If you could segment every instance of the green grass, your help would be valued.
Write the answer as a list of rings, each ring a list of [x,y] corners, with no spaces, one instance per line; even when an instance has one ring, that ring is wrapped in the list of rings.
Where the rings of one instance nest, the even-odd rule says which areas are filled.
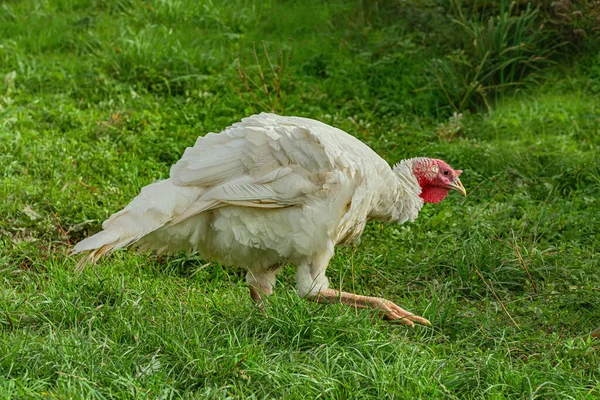
[[[600,397],[600,359],[597,341],[588,334],[600,325],[599,221],[600,217],[600,58],[592,56],[547,72],[544,85],[500,98],[486,114],[464,114],[452,141],[439,140],[452,112],[431,71],[433,55],[406,21],[372,22],[359,3],[347,2],[153,1],[4,1],[0,6],[0,79],[0,132],[0,382],[0,398],[521,398],[591,399]],[[462,170],[469,197],[451,196],[440,204],[426,206],[416,223],[403,225],[370,224],[359,247],[339,249],[328,270],[334,286],[364,294],[384,296],[432,321],[434,327],[409,329],[374,319],[371,312],[299,301],[293,289],[293,267],[283,272],[265,318],[250,301],[241,269],[226,269],[197,257],[155,257],[122,251],[77,275],[67,252],[72,244],[98,229],[101,221],[125,205],[145,185],[168,175],[169,167],[200,134],[221,129],[253,111],[235,92],[241,86],[236,70],[238,53],[252,63],[252,43],[266,39],[269,51],[290,50],[289,38],[293,38],[292,87],[287,93],[286,114],[317,118],[354,134],[391,162],[417,155],[440,157]]]

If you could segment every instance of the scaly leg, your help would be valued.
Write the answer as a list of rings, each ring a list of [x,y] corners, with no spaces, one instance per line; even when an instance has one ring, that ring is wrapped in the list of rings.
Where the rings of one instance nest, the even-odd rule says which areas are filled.
[[[248,285],[249,289],[251,298],[258,307],[261,312],[266,316],[266,311],[264,301],[266,297],[272,294],[272,290],[269,292],[265,291],[264,288],[259,287],[252,285]]]
[[[430,322],[426,319],[415,315],[403,309],[392,302],[383,298],[358,295],[346,292],[342,292],[332,289],[323,289],[315,296],[308,297],[309,300],[329,304],[341,303],[345,305],[357,308],[368,308],[377,309],[383,312],[385,317],[406,325],[412,326],[416,323],[423,325],[430,326]]]
[[[263,302],[265,298],[273,293],[273,288],[276,278],[277,270],[268,269],[263,271],[248,271],[246,277],[247,284],[249,288],[251,298],[259,307],[263,313],[265,312]]]
[[[327,244],[321,253],[315,254],[313,258],[307,262],[297,266],[297,272],[296,276],[298,293],[299,296],[315,302],[334,304],[341,303],[345,305],[357,308],[367,308],[376,309],[382,312],[386,318],[407,325],[412,326],[416,323],[429,326],[430,322],[426,319],[415,315],[403,309],[392,302],[383,298],[358,295],[351,293],[338,291],[333,289],[329,289],[329,282],[325,274],[329,262],[334,252],[334,246],[332,242]]]
[[[269,295],[259,288],[255,286],[249,286],[250,294],[251,298],[255,303],[260,304],[261,304],[264,299]]]

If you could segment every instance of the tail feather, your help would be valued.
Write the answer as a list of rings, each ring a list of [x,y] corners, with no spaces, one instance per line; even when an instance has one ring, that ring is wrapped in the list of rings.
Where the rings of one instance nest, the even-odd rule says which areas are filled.
[[[108,253],[113,252],[114,248],[113,244],[108,244],[100,247],[91,251],[79,260],[79,261],[76,265],[75,269],[79,272],[83,270],[87,264],[92,264],[96,263],[99,258]]]
[[[83,252],[88,252],[77,264],[76,269],[81,270],[88,264],[93,264],[101,257],[114,251],[131,245],[169,223],[178,215],[185,211],[202,194],[202,189],[188,186],[184,187],[175,185],[168,179],[144,187],[138,196],[122,210],[114,214],[102,224],[103,231],[81,241],[72,249],[71,254],[75,254]],[[157,246],[164,246],[166,243],[156,243]]]
[[[76,268],[79,272],[88,264],[95,264],[99,258],[114,251],[127,246],[136,241],[136,237],[125,233],[119,235],[109,230],[104,230],[76,244],[76,245],[70,252],[71,255],[83,252],[89,252],[76,264]]]

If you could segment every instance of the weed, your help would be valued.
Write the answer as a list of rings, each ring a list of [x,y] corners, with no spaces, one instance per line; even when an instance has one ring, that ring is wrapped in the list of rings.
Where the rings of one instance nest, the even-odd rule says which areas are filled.
[[[242,65],[242,56],[238,57],[237,73],[241,83],[242,88],[238,89],[235,85],[231,86],[252,110],[255,113],[262,111],[278,113],[285,116],[285,104],[288,97],[288,93],[292,90],[293,81],[289,71],[289,64],[292,58],[292,43],[290,39],[290,45],[286,55],[281,48],[276,57],[276,65],[273,64],[267,48],[266,42],[262,40],[262,47],[267,66],[262,67],[257,53],[255,44],[253,44],[253,57],[254,63],[252,66],[256,76],[252,79],[251,67]]]
[[[455,112],[448,120],[446,123],[442,123],[437,127],[435,132],[439,139],[445,141],[451,141],[461,134],[463,127],[461,121],[463,117],[463,114],[457,113]]]

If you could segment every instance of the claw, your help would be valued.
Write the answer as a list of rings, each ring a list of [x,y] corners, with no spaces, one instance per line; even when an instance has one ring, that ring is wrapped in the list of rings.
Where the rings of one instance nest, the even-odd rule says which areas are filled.
[[[401,316],[393,312],[385,312],[383,316],[384,318],[385,319],[401,324],[407,325],[413,327],[415,325],[413,321],[406,316]]]

